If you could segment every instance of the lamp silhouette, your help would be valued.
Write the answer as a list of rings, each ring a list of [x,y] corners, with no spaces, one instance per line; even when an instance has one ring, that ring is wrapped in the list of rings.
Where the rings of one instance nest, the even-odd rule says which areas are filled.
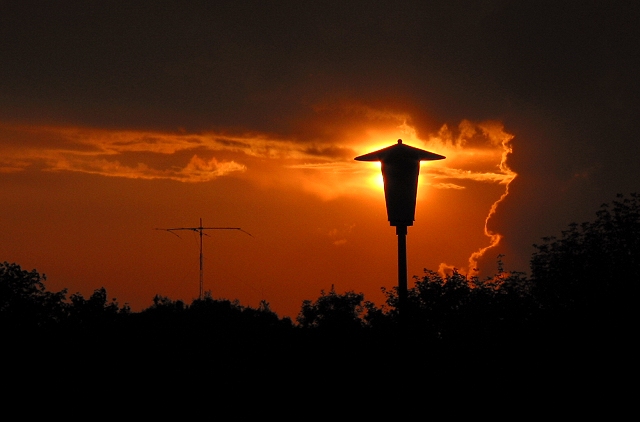
[[[407,269],[406,244],[407,226],[412,226],[415,219],[415,212],[420,162],[444,159],[444,156],[403,144],[401,139],[398,139],[397,144],[354,158],[358,161],[380,161],[384,184],[384,190],[388,219],[391,226],[395,226],[398,239],[398,310],[402,315],[407,299]]]

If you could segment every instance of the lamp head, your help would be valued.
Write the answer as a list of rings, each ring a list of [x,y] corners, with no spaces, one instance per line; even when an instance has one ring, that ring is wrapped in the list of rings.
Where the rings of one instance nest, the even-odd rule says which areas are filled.
[[[384,184],[385,198],[388,217],[391,226],[412,226],[415,218],[415,211],[420,161],[440,160],[445,158],[444,156],[403,144],[399,138],[397,144],[363,155],[354,158],[358,161],[380,161]]]

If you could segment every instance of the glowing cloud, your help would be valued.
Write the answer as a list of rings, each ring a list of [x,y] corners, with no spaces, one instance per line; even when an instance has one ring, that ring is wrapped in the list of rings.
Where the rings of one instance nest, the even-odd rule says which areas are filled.
[[[468,275],[473,276],[479,274],[478,261],[489,249],[494,248],[500,243],[502,236],[489,228],[490,219],[494,216],[499,205],[509,195],[509,185],[517,175],[507,164],[508,157],[513,151],[511,145],[512,135],[504,131],[503,125],[498,122],[485,122],[474,124],[468,121],[464,121],[459,124],[457,135],[446,126],[442,127],[437,135],[430,139],[430,143],[441,147],[452,166],[461,166],[462,168],[446,167],[432,170],[434,179],[449,179],[496,183],[504,185],[504,192],[490,207],[484,226],[484,233],[489,239],[489,245],[478,249],[470,255],[468,265]],[[447,182],[433,185],[439,188],[462,188],[457,184]],[[444,274],[455,267],[442,262],[438,270]],[[468,169],[473,166],[474,170]]]
[[[355,226],[355,224],[349,224],[351,225],[346,225],[340,229],[336,228],[328,230],[317,229],[318,231],[327,236],[330,240],[333,245],[338,246],[342,246],[348,242],[346,237],[350,234]]]
[[[512,153],[512,149],[509,143],[513,136],[509,136],[504,138],[501,144],[503,149],[502,159],[499,166],[500,170],[507,176],[503,182],[505,185],[505,191],[496,202],[493,203],[485,220],[484,233],[490,240],[489,246],[480,249],[472,254],[469,259],[469,271],[470,275],[477,275],[479,271],[477,267],[478,260],[490,249],[496,247],[502,238],[502,235],[489,229],[488,225],[491,218],[495,213],[499,204],[506,198],[509,193],[509,185],[515,178],[518,175],[510,169],[507,164],[507,160],[508,154]]]
[[[185,182],[203,182],[235,172],[245,171],[247,167],[237,161],[253,157],[294,161],[306,159],[326,161],[325,156],[333,157],[352,154],[348,151],[328,145],[301,145],[293,141],[269,138],[263,135],[249,134],[232,136],[213,132],[196,134],[94,129],[90,128],[11,126],[0,124],[0,173],[18,172],[33,167],[46,171],[73,171],[115,177],[150,179],[167,179]]]

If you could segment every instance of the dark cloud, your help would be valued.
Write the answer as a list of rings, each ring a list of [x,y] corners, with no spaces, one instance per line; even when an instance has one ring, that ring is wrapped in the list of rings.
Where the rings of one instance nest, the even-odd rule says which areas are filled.
[[[76,136],[69,136],[69,134],[64,134],[59,130],[50,130],[45,127],[41,127],[36,130],[26,126],[4,125],[0,123],[0,145],[5,148],[13,148],[17,147],[25,149],[43,150],[50,149],[55,149],[85,153],[93,153],[101,150],[99,146],[84,142]],[[37,136],[33,135],[37,132]]]
[[[251,147],[250,143],[239,141],[228,139],[218,138],[214,141],[225,146],[230,147],[235,147],[243,149],[247,149]]]
[[[318,147],[312,147],[304,149],[304,153],[312,156],[323,157],[334,159],[342,159],[340,160],[352,159],[356,154],[354,150],[349,148],[333,147],[320,148]]]
[[[629,88],[621,80],[635,80],[631,67],[637,58],[637,6],[630,3],[588,2],[454,1],[398,2],[323,2],[307,4],[292,1],[193,2],[66,2],[54,5],[26,1],[2,3],[2,82],[5,101],[18,99],[49,106],[49,113],[70,111],[80,119],[108,122],[159,124],[165,118],[174,125],[268,125],[268,119],[255,121],[262,115],[299,114],[300,105],[311,105],[331,94],[366,101],[403,100],[416,104],[443,119],[478,114],[477,118],[487,118],[516,101],[537,104],[553,101],[557,108],[589,98],[606,107],[624,107],[633,96],[618,92]]]

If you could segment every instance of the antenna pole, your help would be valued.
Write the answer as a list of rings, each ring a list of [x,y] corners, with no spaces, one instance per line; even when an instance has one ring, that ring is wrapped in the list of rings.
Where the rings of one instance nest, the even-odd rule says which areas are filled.
[[[166,228],[157,228],[154,230],[161,230],[170,232],[174,234],[179,237],[175,232],[183,230],[195,231],[199,233],[200,240],[199,251],[199,300],[203,300],[204,294],[204,282],[203,259],[203,240],[204,230],[238,230],[243,232],[248,235],[253,237],[251,234],[237,227],[203,227],[202,222],[202,218],[200,218],[200,225],[197,227],[188,227]]]

